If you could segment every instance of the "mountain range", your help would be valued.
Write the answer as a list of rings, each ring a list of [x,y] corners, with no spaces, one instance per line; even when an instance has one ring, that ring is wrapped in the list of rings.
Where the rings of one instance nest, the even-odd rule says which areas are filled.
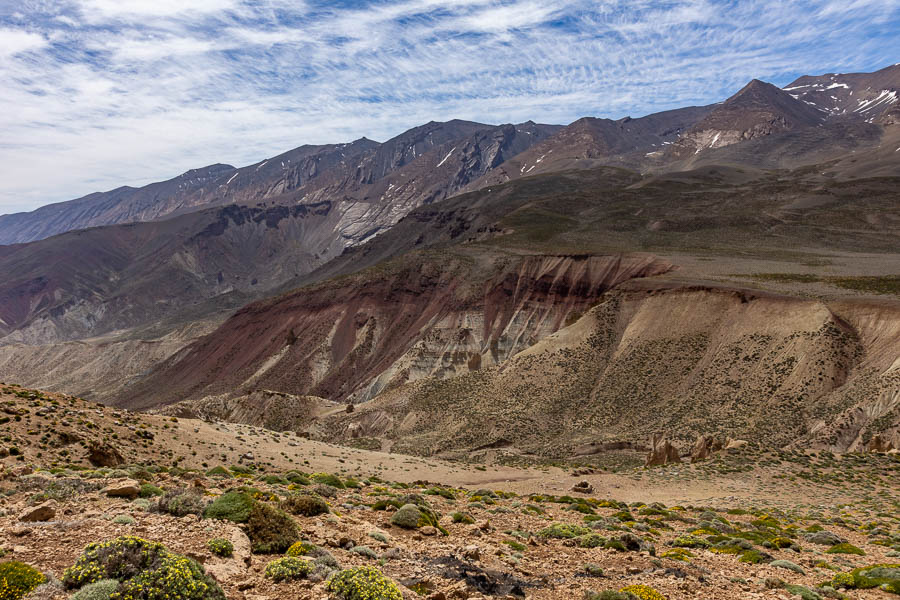
[[[125,407],[195,412],[215,398],[259,403],[260,390],[295,397],[305,414],[321,400],[360,404],[360,409],[309,421],[307,434],[330,440],[354,440],[428,455],[512,444],[525,453],[576,454],[587,444],[666,429],[678,441],[712,429],[784,446],[802,443],[847,450],[900,425],[900,64],[872,73],[806,75],[782,88],[755,79],[720,103],[616,120],[585,117],[565,126],[525,123],[494,126],[460,120],[426,123],[382,143],[363,138],[350,143],[300,147],[241,169],[218,163],[140,188],[125,187],[0,218],[0,379],[79,394]],[[758,415],[779,415],[782,430]]]

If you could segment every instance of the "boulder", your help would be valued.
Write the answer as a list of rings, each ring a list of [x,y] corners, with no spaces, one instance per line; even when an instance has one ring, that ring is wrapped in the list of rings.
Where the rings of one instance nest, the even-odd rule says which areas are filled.
[[[97,467],[113,467],[118,466],[124,463],[124,459],[120,452],[113,446],[106,442],[92,441],[88,447],[88,459],[91,464]]]
[[[709,434],[705,434],[698,437],[692,449],[691,458],[692,463],[708,459],[714,453],[720,451],[724,448],[724,444],[721,439]]]
[[[725,447],[725,451],[733,451],[742,449],[748,445],[748,443],[746,440],[736,439],[729,439]]]
[[[591,494],[594,490],[593,486],[587,481],[582,481],[575,484],[571,489],[571,491],[584,494]]]
[[[804,534],[803,536],[804,540],[810,543],[826,546],[832,546],[846,542],[846,540],[836,534],[826,530],[817,532]]]
[[[651,449],[647,457],[645,466],[654,466],[681,462],[680,456],[678,451],[668,440],[659,434],[654,434],[651,441]]]
[[[865,448],[869,452],[887,453],[895,449],[895,448],[891,440],[886,439],[882,434],[876,434],[871,439]]]
[[[245,576],[251,563],[251,542],[245,533],[237,527],[232,527],[226,536],[233,544],[233,551],[232,556],[227,558],[214,556],[208,558],[204,566],[206,572],[220,583],[225,583],[237,580]]]
[[[103,489],[102,492],[103,493],[110,497],[135,498],[140,494],[140,485],[137,481],[129,479],[124,479],[112,482]]]
[[[19,516],[18,520],[22,522],[42,522],[52,520],[56,514],[56,510],[54,505],[52,502],[48,501],[33,507],[30,507],[24,510]]]

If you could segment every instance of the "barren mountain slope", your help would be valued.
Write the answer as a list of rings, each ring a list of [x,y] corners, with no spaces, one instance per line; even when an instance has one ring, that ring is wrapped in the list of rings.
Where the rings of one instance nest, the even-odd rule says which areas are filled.
[[[522,352],[503,365],[447,380],[427,379],[389,391],[348,415],[335,414],[313,429],[322,439],[387,438],[396,451],[430,455],[493,447],[555,457],[591,453],[590,447],[615,442],[641,444],[655,432],[663,432],[686,452],[700,433],[743,439],[760,448],[817,447],[835,450],[859,449],[876,433],[900,439],[900,374],[896,341],[900,308],[849,303],[839,306],[839,315],[820,302],[716,288],[655,288],[648,283],[610,294],[579,321]]]
[[[351,143],[315,146],[305,145],[240,169],[223,164],[189,171],[176,178],[137,189],[125,187],[43,207],[31,212],[0,216],[0,244],[20,243],[42,239],[65,231],[112,224],[149,221],[217,205],[236,203],[253,204],[291,193],[291,202],[311,203],[346,199],[369,204],[379,201],[396,204],[397,197],[384,197],[385,191],[402,184],[403,190],[396,190],[409,207],[393,206],[393,214],[401,214],[410,207],[445,197],[488,170],[556,131],[558,127],[531,123],[497,126],[455,120],[444,123],[431,122],[403,133],[381,144],[364,138]],[[442,170],[432,170],[444,155],[412,165],[419,158],[442,149],[449,143],[461,152]],[[393,175],[393,179],[380,185],[381,181]],[[392,223],[382,219],[381,227]]]
[[[900,102],[900,64],[896,64],[872,73],[831,73],[818,76],[803,76],[783,88],[787,93],[804,102],[809,103],[825,111],[830,115],[863,119],[869,122],[877,121]]]
[[[0,332],[6,343],[24,342],[34,344],[92,337],[120,329],[147,325],[166,318],[174,322],[207,318],[221,310],[237,306],[292,277],[309,271],[341,251],[327,234],[337,218],[330,203],[309,205],[253,207],[233,205],[189,214],[179,219],[87,229],[23,245],[0,246],[0,271],[6,276],[0,285]]]
[[[615,120],[586,117],[572,123],[545,140],[504,163],[468,186],[469,191],[528,176],[574,169],[584,169],[607,165],[633,168],[643,163],[647,154],[659,151],[678,139],[680,135],[709,113],[713,106],[704,106],[670,110],[633,119],[629,117]]]
[[[624,280],[666,272],[671,266],[650,257],[583,257],[525,256],[467,253],[415,256],[354,276],[340,278],[243,308],[215,332],[164,362],[151,377],[117,400],[117,404],[143,408],[187,398],[262,388],[298,395],[314,395],[334,400],[367,399],[387,387],[432,374],[447,376],[498,363],[561,327],[567,317],[595,303],[604,292]]]

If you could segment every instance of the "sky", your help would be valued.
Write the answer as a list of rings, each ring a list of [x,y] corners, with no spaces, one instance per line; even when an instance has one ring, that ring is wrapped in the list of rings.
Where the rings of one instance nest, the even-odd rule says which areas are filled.
[[[242,167],[303,144],[348,142],[363,136],[382,141],[425,121],[459,118],[488,123],[533,121],[565,124],[583,116],[618,118],[725,99],[754,77],[783,86],[802,74],[877,70],[900,61],[900,0],[609,0],[558,2],[543,0],[295,0],[0,0],[0,215],[126,185],[137,186],[174,177],[189,169],[219,162]]]

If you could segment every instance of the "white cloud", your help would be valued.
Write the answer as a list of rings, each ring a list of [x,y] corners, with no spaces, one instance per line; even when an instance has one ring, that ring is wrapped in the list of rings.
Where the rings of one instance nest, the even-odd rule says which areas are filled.
[[[0,58],[4,58],[12,56],[19,53],[40,49],[47,45],[47,41],[42,35],[21,30],[5,28],[0,28]]]
[[[91,21],[99,21],[110,19],[153,17],[166,17],[189,14],[215,13],[234,8],[240,3],[236,0],[78,0],[80,12]]]

